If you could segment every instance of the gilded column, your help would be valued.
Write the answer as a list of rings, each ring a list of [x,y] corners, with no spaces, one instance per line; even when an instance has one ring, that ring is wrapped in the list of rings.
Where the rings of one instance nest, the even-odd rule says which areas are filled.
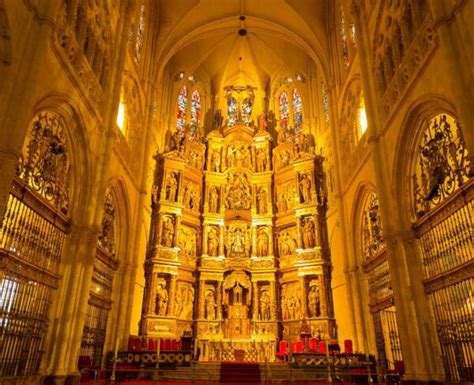
[[[253,315],[252,317],[254,321],[255,321],[259,319],[259,314],[258,310],[259,306],[258,301],[258,283],[256,282],[252,282],[253,294]]]
[[[252,245],[252,250],[251,255],[253,256],[257,256],[257,240],[256,229],[256,225],[252,225],[251,227]]]
[[[175,316],[175,310],[176,286],[177,276],[175,275],[171,275],[170,282],[169,301],[168,315],[171,316]]]
[[[331,289],[327,284],[325,276],[325,274],[323,274],[318,277],[319,279],[319,293],[320,309],[320,313],[321,317],[328,317],[328,297],[329,295],[328,290],[332,290]]]
[[[274,255],[274,248],[273,231],[273,225],[272,227],[271,225],[267,227],[268,231],[269,241],[268,249],[269,247],[269,256],[273,257]]]
[[[276,320],[276,310],[277,306],[276,301],[276,294],[275,281],[270,281],[270,317],[272,321],[275,320]]]
[[[206,223],[203,228],[203,238],[202,251],[203,255],[208,255],[208,235],[209,227]]]
[[[297,246],[298,248],[302,248],[303,246],[302,238],[301,221],[301,217],[296,217],[296,221],[297,237]]]
[[[205,314],[204,313],[204,298],[205,294],[204,291],[205,287],[205,283],[204,280],[201,279],[199,282],[199,289],[198,314],[198,318],[200,319],[204,319]]]
[[[217,312],[216,316],[217,320],[221,321],[222,319],[222,281],[218,281],[217,284]]]
[[[181,221],[181,217],[179,216],[176,217],[175,230],[173,240],[173,244],[172,242],[173,247],[177,247],[178,241],[178,234],[180,227]]]
[[[224,256],[224,234],[225,228],[224,230],[224,225],[220,225],[219,228],[219,256]]]
[[[307,310],[307,297],[305,280],[305,276],[300,276],[299,279],[301,290],[301,308],[302,306],[301,313],[301,318],[305,319],[308,317]]]

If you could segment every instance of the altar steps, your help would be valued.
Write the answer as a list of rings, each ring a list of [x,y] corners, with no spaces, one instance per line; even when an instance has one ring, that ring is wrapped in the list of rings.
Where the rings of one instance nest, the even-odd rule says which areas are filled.
[[[222,362],[220,369],[220,378],[219,383],[228,385],[235,384],[260,385],[261,383],[260,364],[256,363],[230,363]]]

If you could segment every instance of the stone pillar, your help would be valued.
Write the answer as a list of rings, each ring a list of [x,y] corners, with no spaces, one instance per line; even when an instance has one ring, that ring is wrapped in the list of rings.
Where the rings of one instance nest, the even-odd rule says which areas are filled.
[[[392,195],[392,189],[387,175],[391,174],[385,155],[385,145],[392,145],[385,142],[379,131],[383,125],[379,113],[380,107],[371,66],[369,61],[371,49],[369,34],[367,27],[365,9],[358,1],[353,0],[352,7],[353,18],[356,30],[356,38],[359,51],[358,57],[360,62],[361,77],[366,107],[368,124],[367,133],[374,173],[387,248],[387,255],[392,286],[394,293],[403,357],[406,369],[405,380],[416,380],[420,381],[443,380],[442,365],[438,360],[432,362],[432,354],[427,352],[440,352],[435,340],[436,330],[433,320],[427,315],[431,314],[421,280],[422,275],[413,273],[420,270],[421,258],[409,258],[401,243],[400,229],[404,228],[397,204],[399,198]]]
[[[331,294],[327,292],[331,289],[327,283],[326,280],[325,274],[323,274],[318,276],[319,280],[319,289],[320,311],[320,316],[323,317],[327,317],[329,316],[328,311],[328,296]]]

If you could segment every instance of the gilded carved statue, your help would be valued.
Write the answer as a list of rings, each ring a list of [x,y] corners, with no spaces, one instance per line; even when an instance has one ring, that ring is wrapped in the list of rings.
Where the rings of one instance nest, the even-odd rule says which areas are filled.
[[[296,282],[292,283],[282,284],[282,300],[281,298],[282,316],[283,320],[293,320],[300,319],[302,316],[301,300],[299,295],[300,291],[300,287],[299,283]]]
[[[266,214],[267,212],[267,192],[265,188],[261,187],[258,190],[256,198],[257,200],[257,205],[258,213],[261,214]]]
[[[314,223],[312,218],[309,217],[304,219],[303,234],[303,245],[305,249],[313,248],[315,245],[315,230]]]
[[[219,194],[218,189],[216,186],[212,186],[210,189],[209,194],[209,211],[212,213],[217,213],[218,211],[218,206]]]
[[[216,307],[215,295],[213,290],[208,290],[205,297],[205,318],[208,320],[215,320],[216,318]]]
[[[251,198],[249,183],[247,178],[245,174],[241,173],[236,173],[228,177],[228,185],[226,193],[226,208],[231,209],[242,210],[250,208],[252,199]]]
[[[304,174],[300,175],[300,179],[299,183],[300,191],[301,203],[310,203],[311,201],[311,180],[307,173],[302,173]]]
[[[220,170],[220,154],[218,150],[213,150],[211,154],[210,163],[210,171],[215,172],[219,172]]]
[[[219,239],[216,228],[215,227],[211,227],[209,228],[208,237],[208,255],[211,256],[217,256],[218,254]]]
[[[309,317],[314,318],[320,316],[320,294],[319,287],[315,281],[310,284],[310,289],[308,295],[308,303]]]
[[[278,237],[278,247],[280,256],[286,256],[294,254],[295,251],[297,247],[297,243],[292,233],[292,231],[290,235],[290,231],[281,231]]]
[[[262,172],[266,171],[267,167],[267,152],[265,148],[258,148],[256,151],[256,171],[258,172]]]
[[[168,301],[168,293],[166,287],[166,281],[163,279],[159,279],[156,291],[155,306],[155,314],[161,316],[165,316],[167,311]]]
[[[162,241],[162,245],[166,247],[172,247],[173,243],[174,231],[174,222],[172,218],[167,216],[166,215],[163,219],[163,224]]]
[[[177,193],[178,183],[177,178],[174,172],[169,172],[167,179],[166,186],[166,200],[171,202],[175,202]]]
[[[263,257],[268,255],[268,250],[269,238],[266,229],[260,229],[258,233],[257,240],[257,256]]]
[[[185,282],[178,282],[176,295],[175,302],[175,313],[178,318],[185,319],[192,319],[193,308],[194,302],[194,289],[191,283]]]
[[[264,290],[261,292],[260,299],[260,311],[259,315],[261,320],[269,320],[270,318],[270,298],[268,290]]]

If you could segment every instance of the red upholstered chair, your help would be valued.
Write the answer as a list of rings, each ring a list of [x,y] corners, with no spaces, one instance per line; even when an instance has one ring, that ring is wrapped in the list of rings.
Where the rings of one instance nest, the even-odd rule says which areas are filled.
[[[311,352],[317,352],[318,350],[318,342],[316,338],[310,338],[309,341],[308,345],[310,353]]]
[[[160,351],[166,350],[165,349],[165,341],[164,339],[160,339]]]
[[[178,340],[177,343],[176,350],[180,351],[184,350],[182,348],[182,340]]]
[[[139,350],[147,350],[148,346],[147,339],[146,337],[142,337],[141,342],[141,349]]]
[[[171,349],[172,351],[176,351],[177,349],[177,342],[176,340],[172,340],[171,343]]]
[[[290,345],[290,353],[295,353],[296,351],[296,344],[295,342],[291,342]]]
[[[281,340],[279,344],[279,349],[276,355],[278,358],[282,358],[283,360],[287,360],[288,352],[288,345],[286,341],[285,340]]]
[[[348,339],[344,340],[344,352],[347,354],[353,354],[353,347],[352,340]]]
[[[135,337],[133,336],[129,336],[128,341],[128,349],[129,351],[133,351],[134,349],[134,341]]]
[[[140,351],[141,349],[141,338],[139,337],[134,337],[134,341],[133,346],[134,346],[133,350],[136,351]]]
[[[320,341],[319,346],[319,353],[324,354],[326,354],[327,350],[327,346],[325,341]]]
[[[172,350],[171,349],[171,342],[173,342],[169,339],[166,339],[165,342],[165,349],[163,350],[168,351]]]
[[[303,353],[303,341],[299,340],[298,342],[297,340],[295,347],[296,353]]]

